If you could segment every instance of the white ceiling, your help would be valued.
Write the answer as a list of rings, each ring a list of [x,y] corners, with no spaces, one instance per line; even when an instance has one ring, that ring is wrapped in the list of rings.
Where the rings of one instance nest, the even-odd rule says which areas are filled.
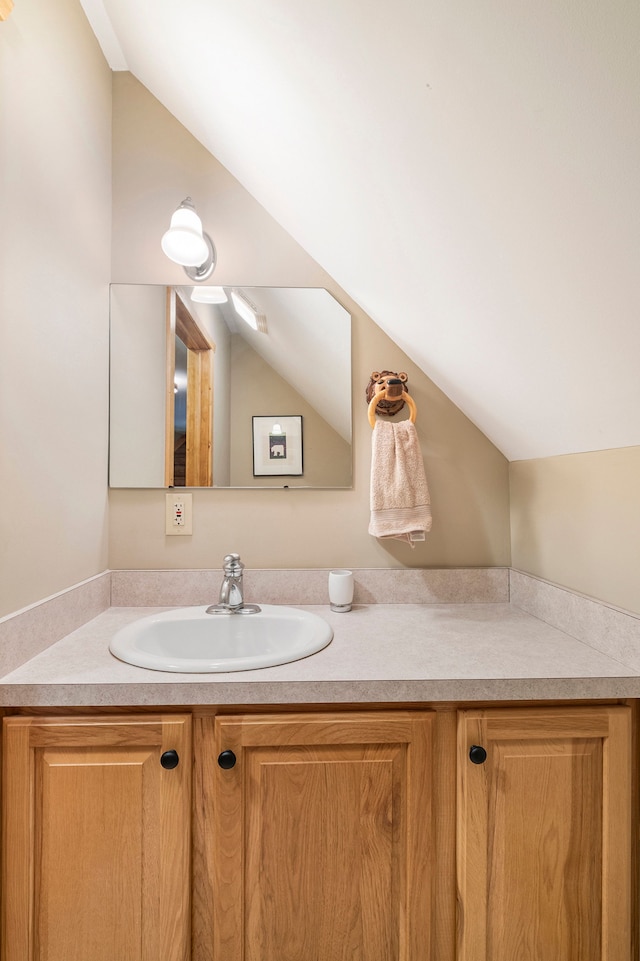
[[[81,0],[112,69],[129,69],[512,460],[640,444],[640,55],[640,3],[625,0],[397,0],[392,4],[374,0],[203,0]]]

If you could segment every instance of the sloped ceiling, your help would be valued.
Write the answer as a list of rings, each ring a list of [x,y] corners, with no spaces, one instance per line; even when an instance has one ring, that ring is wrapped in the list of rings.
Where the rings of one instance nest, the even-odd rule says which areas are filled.
[[[626,0],[484,0],[397,0],[392,5],[374,0],[181,0],[83,0],[83,5],[113,69],[129,69],[414,360],[511,460],[640,444],[640,55],[640,5]]]
[[[315,288],[242,287],[236,289],[263,313],[268,330],[267,336],[240,320],[229,299],[223,304],[199,304],[189,300],[193,286],[179,288],[190,311],[206,322],[217,312],[231,332],[239,334],[273,371],[296,391],[338,435],[351,445],[351,330],[348,313],[327,290]],[[331,384],[331,390],[318,392],[318,384]]]

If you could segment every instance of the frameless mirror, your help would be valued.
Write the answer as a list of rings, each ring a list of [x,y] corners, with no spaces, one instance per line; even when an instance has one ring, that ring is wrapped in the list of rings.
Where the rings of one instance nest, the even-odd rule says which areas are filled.
[[[203,288],[116,284],[110,290],[110,429],[109,484],[116,488],[209,487],[222,488],[282,487],[347,488],[352,486],[351,398],[351,316],[325,289],[246,287]],[[222,302],[197,303],[192,297],[207,293]]]

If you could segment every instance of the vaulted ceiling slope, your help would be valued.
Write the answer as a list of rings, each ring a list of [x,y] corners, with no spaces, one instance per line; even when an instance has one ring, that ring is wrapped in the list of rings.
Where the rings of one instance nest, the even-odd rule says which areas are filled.
[[[129,69],[414,360],[511,460],[640,444],[640,56],[640,4],[624,0],[486,0],[397,0],[392,4],[372,0],[202,0],[82,0],[112,69]]]

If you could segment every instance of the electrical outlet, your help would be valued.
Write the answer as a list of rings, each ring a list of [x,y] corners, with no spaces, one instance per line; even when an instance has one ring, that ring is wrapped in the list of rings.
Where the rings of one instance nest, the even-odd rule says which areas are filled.
[[[166,516],[165,533],[168,535],[192,535],[192,494],[175,491],[170,493],[166,494]]]

